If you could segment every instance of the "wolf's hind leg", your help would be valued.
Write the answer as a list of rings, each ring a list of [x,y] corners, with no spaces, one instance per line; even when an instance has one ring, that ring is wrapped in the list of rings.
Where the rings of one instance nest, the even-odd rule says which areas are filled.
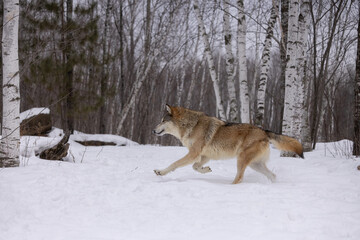
[[[263,174],[269,179],[273,182],[275,181],[276,177],[276,175],[268,169],[265,163],[263,162],[254,162],[250,164],[250,167],[256,171]]]
[[[276,175],[269,170],[266,165],[267,160],[269,159],[270,151],[269,146],[267,146],[260,156],[256,159],[250,163],[250,167],[254,170],[264,175],[270,180],[273,182],[275,181],[276,177]]]
[[[212,172],[211,168],[209,166],[203,167],[203,165],[207,163],[210,159],[206,157],[202,156],[200,162],[197,162],[193,164],[193,168],[194,170],[204,174],[205,173]]]
[[[232,184],[236,184],[242,181],[242,180],[246,167],[252,163],[253,161],[256,162],[256,160],[265,160],[267,152],[266,151],[264,156],[264,152],[259,152],[259,149],[263,149],[267,151],[269,143],[266,141],[261,140],[256,142],[255,142],[249,147],[243,150],[239,155],[237,159],[237,174]],[[260,169],[263,170],[263,168]]]
[[[249,161],[249,160],[243,153],[239,155],[237,159],[237,173],[235,177],[235,178],[232,183],[235,184],[236,184],[242,181],[242,180],[244,173]]]

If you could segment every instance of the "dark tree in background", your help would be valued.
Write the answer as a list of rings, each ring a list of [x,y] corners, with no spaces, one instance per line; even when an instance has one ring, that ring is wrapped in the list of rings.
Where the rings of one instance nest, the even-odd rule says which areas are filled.
[[[2,97],[0,97],[0,134],[3,134],[1,133],[2,125],[2,113],[3,109],[2,108]],[[0,1],[0,21],[2,24],[3,20],[3,1]],[[0,86],[2,86],[3,77],[2,68],[0,71]],[[0,45],[0,66],[2,66],[2,48]],[[2,29],[0,32],[0,39],[2,39]],[[2,92],[1,90],[0,92]]]
[[[98,88],[90,85],[94,83],[98,66],[96,57],[97,41],[97,24],[98,18],[94,15],[97,3],[93,1],[86,5],[77,5],[73,9],[73,1],[68,1],[41,0],[29,1],[23,0],[21,4],[21,18],[19,46],[21,66],[22,92],[24,96],[22,103],[22,109],[32,106],[50,106],[55,121],[61,121],[59,125],[73,133],[74,127],[74,121],[98,106],[100,101],[88,98],[96,98],[96,94],[83,94]],[[91,107],[85,102],[94,102]],[[85,99],[78,98],[87,95]]]
[[[76,26],[73,20],[73,0],[66,0],[66,20],[65,24],[61,25],[65,27],[62,30],[62,36],[65,35],[64,39],[63,63],[65,67],[65,86],[64,90],[66,101],[66,105],[64,109],[66,114],[64,115],[67,120],[67,129],[72,135],[74,131],[74,117],[75,113],[74,108],[74,90],[73,86],[74,76],[73,77],[74,72],[74,68],[75,62],[73,56],[73,48],[72,50],[73,45],[72,40],[73,42],[73,30]],[[61,6],[65,6],[63,2],[60,2]],[[63,9],[62,8],[62,12],[65,12]]]
[[[358,28],[357,47],[356,70],[355,81],[354,93],[355,93],[354,114],[354,138],[353,151],[353,155],[358,156],[360,156],[360,10],[359,12]],[[360,9],[360,0],[358,2]]]

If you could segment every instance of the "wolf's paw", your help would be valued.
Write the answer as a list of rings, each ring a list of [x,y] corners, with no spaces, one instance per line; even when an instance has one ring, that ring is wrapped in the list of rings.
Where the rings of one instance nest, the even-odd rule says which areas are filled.
[[[212,172],[211,168],[207,166],[208,167],[201,167],[203,168],[199,169],[199,172],[203,173],[207,173]]]
[[[160,170],[154,170],[154,173],[159,176],[161,176],[166,175]]]
[[[268,178],[272,181],[270,182],[273,182],[273,184],[276,180],[276,175],[272,173]]]

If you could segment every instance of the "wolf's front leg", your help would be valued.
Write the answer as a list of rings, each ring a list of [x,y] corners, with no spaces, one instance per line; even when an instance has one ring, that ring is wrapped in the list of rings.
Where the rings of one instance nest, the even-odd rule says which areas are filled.
[[[210,159],[204,156],[203,157],[202,155],[201,160],[202,161],[196,162],[193,164],[193,168],[194,170],[204,174],[205,173],[212,172],[211,168],[208,166],[204,167],[203,165],[207,163]]]
[[[172,171],[176,170],[177,168],[185,166],[193,163],[197,161],[200,161],[200,158],[198,154],[196,154],[189,152],[188,154],[179,160],[175,162],[168,167],[162,170],[154,170],[155,174],[160,176],[164,176],[165,175]]]

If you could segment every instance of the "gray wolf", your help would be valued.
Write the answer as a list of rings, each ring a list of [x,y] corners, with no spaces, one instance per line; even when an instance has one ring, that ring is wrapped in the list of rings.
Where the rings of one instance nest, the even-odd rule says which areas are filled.
[[[242,180],[246,167],[249,166],[256,171],[263,174],[272,181],[275,181],[276,175],[267,168],[266,163],[269,157],[269,143],[271,143],[280,150],[289,151],[295,153],[304,159],[303,148],[300,142],[293,138],[287,136],[274,133],[249,124],[227,123],[214,117],[207,116],[205,113],[191,110],[181,107],[175,107],[166,105],[166,111],[161,121],[152,132],[159,136],[166,134],[172,135],[179,139],[184,146],[188,148],[189,152],[184,157],[162,170],[154,170],[155,174],[163,176],[180,167],[193,164],[193,169],[201,173],[207,173],[212,171],[209,166],[204,166],[210,159],[217,160],[237,157],[237,173],[232,184],[237,184]]]

